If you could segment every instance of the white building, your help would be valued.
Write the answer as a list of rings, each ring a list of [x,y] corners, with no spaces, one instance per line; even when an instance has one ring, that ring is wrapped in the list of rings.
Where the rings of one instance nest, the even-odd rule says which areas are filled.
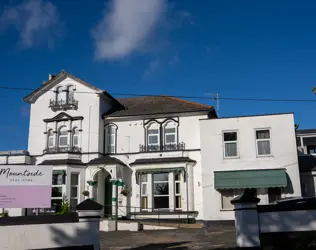
[[[52,207],[57,211],[65,195],[70,201],[71,209],[86,198],[82,191],[89,191],[89,197],[104,205],[104,216],[130,216],[134,218],[164,218],[169,219],[190,218],[203,219],[202,181],[202,173],[200,145],[199,119],[217,118],[213,107],[165,96],[115,99],[107,93],[66,72],[62,72],[56,76],[50,75],[48,81],[23,99],[31,105],[28,151],[2,152],[0,159],[1,164],[24,164],[53,165],[53,178]],[[24,214],[22,210],[10,210],[11,215]]]
[[[292,196],[301,196],[301,191],[296,143],[294,120],[293,113],[288,114],[262,115],[255,116],[235,117],[215,119],[203,119],[200,124],[201,142],[201,149],[203,172],[202,178],[203,198],[203,218],[205,221],[224,220],[234,220],[233,206],[229,201],[240,193],[244,188],[255,188],[258,196],[261,200],[261,204],[266,204],[280,198]]]

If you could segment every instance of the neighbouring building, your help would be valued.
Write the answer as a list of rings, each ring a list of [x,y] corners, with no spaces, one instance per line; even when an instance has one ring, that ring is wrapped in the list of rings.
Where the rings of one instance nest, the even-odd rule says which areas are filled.
[[[214,107],[166,96],[154,97],[121,98],[116,99],[104,91],[66,72],[62,71],[59,75],[49,75],[49,80],[23,99],[31,105],[28,146],[28,151],[16,151],[0,152],[0,164],[20,164],[49,165],[53,165],[52,202],[52,211],[59,211],[63,198],[67,197],[73,210],[85,197],[82,191],[89,191],[88,197],[104,205],[103,213],[105,217],[113,216],[139,218],[165,218],[170,219],[193,218],[203,221],[202,170],[200,148],[200,119],[217,118]],[[12,209],[9,214],[14,215],[24,214],[25,210]]]
[[[202,165],[203,215],[204,221],[225,220],[234,220],[233,206],[230,202],[233,198],[240,194],[246,188],[253,188],[256,192],[261,204],[266,204],[285,197],[294,196],[301,196],[301,191],[295,133],[294,116],[291,112],[287,114],[259,115],[255,116],[233,117],[214,119],[202,119],[200,125]]]

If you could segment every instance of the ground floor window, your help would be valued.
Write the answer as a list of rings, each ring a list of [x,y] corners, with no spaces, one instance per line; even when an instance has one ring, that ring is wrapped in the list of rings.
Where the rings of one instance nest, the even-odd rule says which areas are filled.
[[[146,210],[167,209],[171,210],[176,209],[182,209],[182,194],[181,190],[183,185],[182,174],[181,172],[159,172],[155,173],[141,174],[140,179],[140,204],[141,210]]]
[[[277,188],[268,188],[268,193],[269,203],[271,203],[281,199],[281,188],[275,187]]]
[[[231,200],[239,195],[241,195],[243,191],[243,189],[225,189],[220,191],[221,195],[221,209],[226,210],[230,210],[234,208],[235,207],[231,204]]]
[[[66,188],[65,173],[64,171],[53,171],[52,182],[51,209],[56,212],[58,212],[61,210],[62,204],[63,199],[66,192]]]

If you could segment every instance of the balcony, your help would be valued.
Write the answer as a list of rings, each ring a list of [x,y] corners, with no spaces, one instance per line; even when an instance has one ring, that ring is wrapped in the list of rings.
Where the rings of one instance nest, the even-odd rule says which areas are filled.
[[[64,110],[69,110],[74,109],[74,110],[78,109],[78,101],[73,98],[66,100],[60,100],[52,99],[50,100],[49,109],[50,107],[53,111]]]
[[[139,147],[139,151],[142,152],[149,152],[166,151],[176,151],[185,150],[185,143],[183,142],[176,144],[157,145],[140,145]]]
[[[81,148],[77,147],[50,147],[52,148],[48,148],[44,149],[43,153],[45,154],[47,153],[51,154],[49,153],[81,153]]]

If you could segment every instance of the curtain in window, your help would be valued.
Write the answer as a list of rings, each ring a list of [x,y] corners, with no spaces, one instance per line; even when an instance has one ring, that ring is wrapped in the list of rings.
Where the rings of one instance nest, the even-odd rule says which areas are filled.
[[[237,156],[237,143],[235,142],[231,142],[233,143],[225,143],[225,156],[228,157]]]
[[[270,138],[270,134],[269,130],[264,130],[262,131],[257,131],[257,139],[268,139]]]
[[[269,155],[271,153],[270,148],[270,141],[268,140],[266,141],[260,141],[256,142],[258,143],[258,154],[261,155]]]

